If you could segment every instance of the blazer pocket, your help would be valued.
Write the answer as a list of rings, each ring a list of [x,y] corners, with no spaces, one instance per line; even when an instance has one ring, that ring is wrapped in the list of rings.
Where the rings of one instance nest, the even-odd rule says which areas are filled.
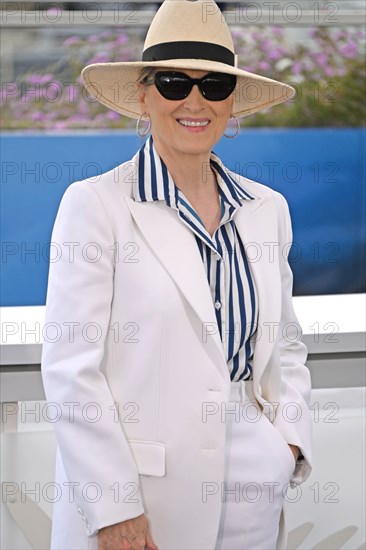
[[[276,437],[280,443],[292,466],[292,470],[293,472],[296,466],[296,461],[292,451],[285,439],[282,435],[277,429],[275,425],[270,421],[266,415],[263,415],[266,420],[266,421],[270,426]]]
[[[128,442],[137,466],[139,474],[160,477],[166,476],[166,447],[164,444],[157,442],[144,441],[138,440],[128,440]]]

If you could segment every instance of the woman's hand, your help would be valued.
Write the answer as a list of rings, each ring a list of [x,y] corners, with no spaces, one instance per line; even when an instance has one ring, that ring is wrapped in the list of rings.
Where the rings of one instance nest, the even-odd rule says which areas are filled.
[[[294,445],[290,444],[289,445],[289,446],[294,456],[296,462],[298,458],[300,451],[298,447]]]
[[[151,535],[147,518],[144,514],[139,516],[101,529],[98,534],[98,550],[158,550],[158,548],[154,542]]]

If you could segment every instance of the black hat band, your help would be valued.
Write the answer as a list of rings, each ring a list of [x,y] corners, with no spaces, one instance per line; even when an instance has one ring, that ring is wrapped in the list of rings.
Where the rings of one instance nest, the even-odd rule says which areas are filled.
[[[142,61],[160,61],[174,59],[198,59],[224,63],[228,65],[235,66],[235,57],[234,53],[224,46],[205,42],[195,41],[179,41],[175,42],[171,42],[161,43],[150,47],[145,50],[142,55]]]

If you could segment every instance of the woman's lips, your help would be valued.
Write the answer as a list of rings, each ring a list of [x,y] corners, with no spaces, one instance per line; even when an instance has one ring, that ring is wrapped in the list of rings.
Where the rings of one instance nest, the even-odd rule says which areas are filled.
[[[177,121],[180,125],[187,129],[191,131],[201,131],[205,129],[210,123],[210,119],[194,119],[182,118],[178,118]]]

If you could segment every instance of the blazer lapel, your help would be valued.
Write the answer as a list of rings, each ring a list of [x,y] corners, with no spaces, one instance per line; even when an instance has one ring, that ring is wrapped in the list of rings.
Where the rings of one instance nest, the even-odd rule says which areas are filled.
[[[276,339],[279,326],[281,307],[281,283],[277,256],[282,252],[278,250],[279,244],[277,238],[278,233],[276,209],[273,200],[266,198],[260,198],[250,201],[245,201],[237,213],[235,223],[247,255],[252,275],[257,289],[258,299],[258,332],[255,340],[259,341],[255,346],[255,351],[253,357],[253,381],[258,384],[272,352],[274,343]]]
[[[140,202],[126,196],[125,201],[135,221],[147,242],[181,291],[202,322],[202,328],[207,328],[207,344],[214,343],[211,349],[215,350],[217,367],[224,378],[228,380],[228,371],[223,347],[218,329],[214,308],[205,270],[193,233],[184,223],[177,219],[178,213],[160,201],[148,202]],[[273,199],[258,197],[254,200],[244,201],[234,217],[236,226],[245,248],[254,280],[257,289],[259,313],[258,318],[259,332],[253,360],[253,381],[258,384],[272,352],[279,326],[281,307],[281,283],[277,255],[281,253],[278,249],[279,244],[276,240],[278,233],[276,211]]]
[[[176,210],[169,208],[163,203],[159,201],[149,202],[134,201],[131,197],[125,197],[126,204],[145,239],[183,294],[202,322],[202,329],[207,331],[207,346],[212,340],[216,358],[216,364],[224,379],[229,379],[223,347],[218,329],[214,308],[205,270],[193,233],[185,224],[180,221]]]

